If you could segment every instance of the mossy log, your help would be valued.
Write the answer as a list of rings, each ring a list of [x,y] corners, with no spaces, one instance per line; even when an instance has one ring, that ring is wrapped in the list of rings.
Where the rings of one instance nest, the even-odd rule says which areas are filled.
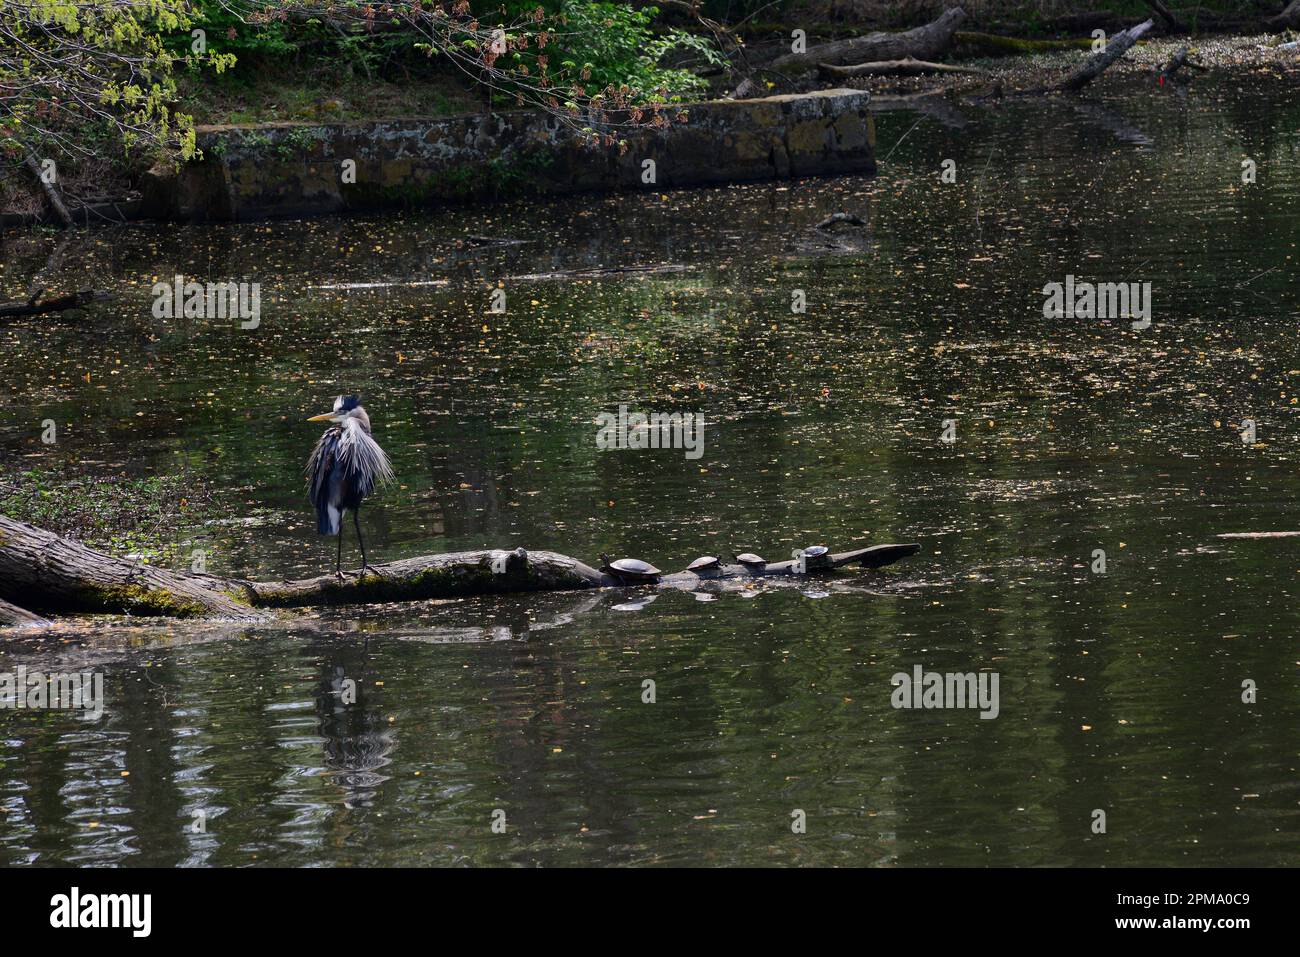
[[[549,551],[478,550],[423,556],[370,567],[364,575],[324,576],[297,581],[257,582],[167,571],[109,556],[36,527],[0,516],[0,600],[19,601],[44,613],[102,612],[162,616],[265,620],[268,609],[319,605],[396,602],[495,594],[625,587],[629,584],[569,556]],[[707,581],[740,581],[765,577],[828,573],[849,563],[875,569],[920,551],[917,544],[885,544],[830,554],[821,565],[800,572],[794,559],[753,568],[731,563],[698,573],[685,571],[663,575],[647,587],[691,587]]]
[[[959,6],[947,10],[932,23],[899,33],[880,32],[811,46],[801,53],[791,53],[777,58],[768,66],[773,70],[785,73],[800,73],[817,68],[820,63],[837,65],[913,57],[920,60],[931,60],[942,54],[951,44],[955,30],[965,18],[965,12]]]
[[[375,566],[364,576],[351,575],[341,580],[333,575],[276,583],[241,582],[251,604],[261,607],[286,607],[334,604],[409,601],[490,594],[625,587],[629,584],[571,557],[551,551],[528,551],[520,547],[512,552],[485,550],[428,555]],[[698,573],[687,571],[665,574],[649,585],[672,587],[690,586],[706,581],[787,576],[796,574],[796,561],[792,559],[754,568],[730,563]],[[852,563],[869,568],[883,567],[919,551],[919,544],[885,544],[832,554],[824,567],[807,569],[808,574],[824,573]]]
[[[0,598],[43,612],[98,612],[185,617],[217,617],[254,620],[266,616],[252,609],[241,595],[223,592],[214,580],[180,574],[103,553],[53,533],[0,515]]]
[[[989,55],[1016,55],[1076,49],[1089,49],[1094,41],[1089,38],[1046,39],[1025,39],[985,33],[959,31],[954,34],[954,42],[961,46],[971,47]]]

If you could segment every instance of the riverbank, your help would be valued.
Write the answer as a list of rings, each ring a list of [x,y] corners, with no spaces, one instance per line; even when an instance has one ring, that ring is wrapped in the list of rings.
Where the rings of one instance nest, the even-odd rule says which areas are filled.
[[[1246,83],[1293,86],[1300,85],[1300,50],[1282,47],[1279,35],[1263,34],[1248,36],[1222,36],[1199,39],[1175,36],[1140,41],[1098,79],[1098,89],[1143,77],[1155,87],[1157,74],[1184,47],[1189,47],[1194,61],[1205,68],[1204,78],[1232,78]],[[1006,56],[970,55],[973,48],[960,42],[955,43],[951,62],[983,70],[985,75],[940,73],[915,76],[877,76],[837,79],[842,86],[884,94],[945,93],[956,97],[986,95],[998,90],[1007,93],[1046,85],[1078,66],[1088,50],[1054,50]]]
[[[883,97],[930,93],[987,97],[1045,85],[1088,56],[1089,29],[1117,29],[1146,15],[1144,3],[1122,4],[1115,10],[1078,12],[1070,3],[1042,3],[1031,17],[1015,4],[978,0],[961,5],[967,16],[942,59],[972,73],[852,77],[771,71],[760,65],[790,45],[791,24],[806,30],[809,48],[833,39],[860,36],[877,29],[897,30],[924,24],[949,5],[946,1],[888,4],[859,1],[796,4],[771,21],[743,19],[711,36],[725,48],[724,35],[744,45],[729,52],[727,69],[671,55],[678,76],[693,75],[719,100],[733,96],[737,68],[745,61],[757,67],[750,96],[800,94],[836,88],[868,91]],[[207,167],[223,165],[219,152],[235,130],[239,149],[260,138],[276,143],[269,165],[305,154],[303,137],[330,138],[342,127],[375,129],[415,116],[433,128],[472,116],[499,116],[510,99],[489,91],[448,64],[422,64],[390,54],[381,70],[366,60],[328,57],[312,46],[299,46],[291,59],[271,57],[259,44],[241,34],[238,67],[217,78],[190,71],[181,79],[179,108],[195,116]],[[252,202],[276,215],[526,194],[538,178],[535,168],[517,165],[505,152],[476,156],[477,170],[453,169],[451,180],[430,188],[420,177],[372,178],[372,193],[356,206],[342,198],[347,191],[358,197],[366,190],[318,184],[314,191],[326,198],[292,198],[297,180],[318,178],[316,169],[290,175],[290,201]],[[1298,50],[1281,45],[1291,37],[1285,32],[1213,37],[1161,36],[1166,26],[1158,21],[1147,37],[1106,71],[1098,86],[1142,75],[1156,82],[1157,69],[1188,44],[1196,61],[1210,72],[1252,82],[1294,84],[1300,73]],[[159,184],[161,165],[93,156],[60,167],[59,186],[78,223],[129,221],[144,218],[196,218],[185,196],[166,195],[172,187]],[[36,184],[11,181],[0,186],[0,226],[30,225],[53,219]],[[1188,29],[1226,29],[1242,24],[1264,26],[1267,10],[1238,17],[1227,4],[1173,11]],[[991,57],[985,31],[1005,31],[1008,36],[1069,38],[1081,47]],[[686,11],[674,9],[656,16],[654,30],[675,30],[709,43],[710,30]],[[221,176],[216,187],[201,186],[193,199],[216,206],[196,217],[222,219],[236,215]],[[554,138],[556,116],[540,110],[532,124]],[[189,168],[179,178],[193,182],[207,175]],[[721,177],[713,181],[739,181],[753,176]],[[254,164],[269,158],[245,151]],[[689,104],[675,102],[667,108],[676,112]]]

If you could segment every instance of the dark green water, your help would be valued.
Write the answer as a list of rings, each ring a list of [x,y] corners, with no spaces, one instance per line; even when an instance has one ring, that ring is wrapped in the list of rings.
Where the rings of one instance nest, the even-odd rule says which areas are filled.
[[[1300,864],[1298,538],[1220,539],[1221,532],[1300,530],[1300,318],[1295,273],[1300,221],[1300,102],[1205,86],[1186,97],[1143,87],[1086,111],[1028,103],[972,112],[960,131],[907,112],[879,116],[881,175],[304,223],[105,229],[69,248],[46,286],[112,286],[118,305],[80,321],[45,318],[0,327],[0,467],[194,473],[212,483],[229,523],[196,530],[213,570],[260,578],[316,573],[332,562],[332,543],[316,536],[299,473],[321,426],[304,422],[343,391],[360,391],[400,479],[362,513],[375,559],[482,546],[551,548],[591,560],[603,549],[679,569],[698,554],[751,549],[777,560],[799,545],[921,541],[922,554],[882,572],[697,600],[691,593],[558,595],[322,611],[271,629],[112,622],[64,641],[8,642],[0,666],[104,672],[104,719],[0,709],[0,863],[168,865],[679,864],[928,865]],[[151,283],[177,275],[262,283],[262,326],[151,316]],[[594,417],[624,402],[644,411],[697,411],[706,417],[705,454],[596,450]],[[1152,283],[1152,327],[1134,332],[1126,319],[1043,319],[1041,288],[1070,272],[1081,280]],[[1001,714],[891,708],[891,674],[925,669],[999,674]],[[807,227],[839,208],[868,220],[870,243],[843,255],[801,250]],[[54,240],[6,236],[0,298],[21,296]],[[573,282],[511,278],[555,270],[654,263],[688,266],[683,272]],[[504,250],[457,243],[472,233],[533,240]],[[444,281],[443,285],[324,291],[324,284]],[[508,312],[490,313],[489,289],[504,278]],[[61,424],[56,446],[39,442],[45,418]],[[1258,182],[1242,187],[1241,158],[1257,161]],[[957,160],[958,184],[939,182],[942,159]],[[361,700],[344,706],[338,690],[356,680]],[[790,313],[792,290],[806,290],[807,313]],[[940,442],[944,419],[957,419],[957,443]],[[1237,435],[1244,418],[1257,423],[1253,446]],[[1091,572],[1094,549],[1107,552],[1106,575]],[[807,833],[791,833],[793,810],[806,811]],[[1092,833],[1094,808],[1107,812],[1106,834]],[[641,703],[644,680],[656,681],[657,703]]]

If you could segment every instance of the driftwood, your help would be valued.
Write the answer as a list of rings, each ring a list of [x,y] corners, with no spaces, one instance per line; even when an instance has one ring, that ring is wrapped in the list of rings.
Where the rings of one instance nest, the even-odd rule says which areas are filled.
[[[371,566],[371,573],[340,578],[330,575],[298,581],[256,582],[169,571],[110,556],[33,526],[0,516],[0,600],[20,601],[43,612],[92,612],[255,621],[268,620],[266,609],[328,604],[395,602],[495,594],[622,587],[626,584],[576,559],[554,552],[482,550],[424,556]],[[797,574],[794,559],[755,568],[727,564],[698,574],[686,571],[663,575],[654,586],[682,588],[710,581],[739,581]],[[831,554],[822,568],[807,568],[807,574],[823,573],[850,564],[876,569],[918,552],[919,544],[886,544]]]
[[[42,287],[36,290],[28,300],[0,304],[0,318],[22,317],[81,308],[92,303],[109,299],[111,294],[104,290],[87,289],[46,300],[42,302],[38,301],[45,291]]]
[[[818,69],[822,74],[835,78],[849,78],[867,75],[919,75],[927,73],[947,73],[987,75],[988,71],[978,68],[957,66],[938,63],[908,57],[901,60],[877,61],[844,66],[828,63],[818,63]]]
[[[1166,31],[1170,33],[1179,32],[1183,32],[1184,28],[1165,4],[1160,0],[1146,0],[1147,5],[1160,17],[1165,24]]]
[[[838,64],[906,58],[934,59],[945,51],[951,43],[957,26],[965,19],[965,13],[959,6],[947,10],[936,20],[927,25],[899,33],[878,32],[863,36],[825,43],[809,47],[804,53],[791,53],[777,58],[769,65],[773,70],[790,73],[810,70],[821,64]]]
[[[1207,68],[1189,59],[1189,46],[1183,46],[1162,69],[1159,75],[1159,80],[1163,86],[1163,81],[1175,79],[1178,71],[1184,67],[1201,72],[1205,72]]]
[[[57,190],[52,183],[46,181],[41,168],[33,154],[29,153],[24,157],[24,164],[32,174],[42,190],[52,210],[64,227],[70,227],[74,225],[73,219]]]
[[[1103,50],[1091,57],[1081,66],[1050,89],[1071,92],[1078,91],[1094,80],[1121,57],[1148,31],[1154,26],[1154,21],[1149,19],[1129,29],[1114,35]]]

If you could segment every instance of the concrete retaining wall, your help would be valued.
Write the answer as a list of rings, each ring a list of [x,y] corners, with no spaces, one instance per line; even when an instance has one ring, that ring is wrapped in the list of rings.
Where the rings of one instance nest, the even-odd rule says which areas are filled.
[[[856,172],[874,172],[874,130],[865,91],[831,90],[807,94],[689,104],[687,120],[664,129],[639,129],[625,135],[630,147],[620,155],[618,149],[583,147],[556,118],[528,112],[483,114],[435,120],[401,119],[361,123],[252,125],[200,128],[198,140],[206,158],[177,172],[155,171],[146,179],[142,212],[149,217],[176,220],[248,220],[287,216],[308,216],[397,205],[431,205],[497,196],[672,187]],[[645,160],[654,160],[654,184],[644,183]]]

